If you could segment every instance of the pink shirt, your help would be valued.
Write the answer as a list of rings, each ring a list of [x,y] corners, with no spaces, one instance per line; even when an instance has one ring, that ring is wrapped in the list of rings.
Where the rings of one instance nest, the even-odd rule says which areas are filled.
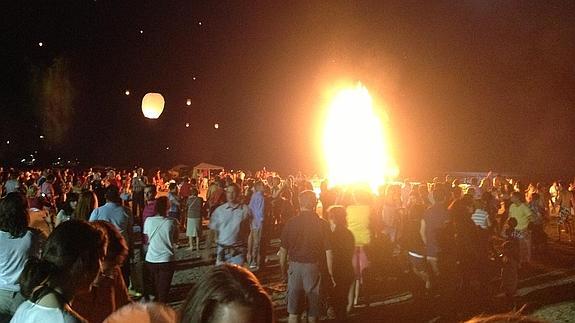
[[[156,200],[152,200],[147,202],[142,212],[142,226],[144,225],[146,218],[153,216],[156,214],[155,210]]]

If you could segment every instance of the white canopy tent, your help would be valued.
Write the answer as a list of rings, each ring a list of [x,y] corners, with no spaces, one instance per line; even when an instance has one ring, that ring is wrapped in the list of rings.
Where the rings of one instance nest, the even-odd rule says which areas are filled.
[[[208,179],[211,175],[209,174],[214,170],[219,170],[223,171],[224,167],[207,163],[203,162],[194,167],[193,170],[193,177],[198,179],[198,175],[200,172],[203,173],[207,172]]]

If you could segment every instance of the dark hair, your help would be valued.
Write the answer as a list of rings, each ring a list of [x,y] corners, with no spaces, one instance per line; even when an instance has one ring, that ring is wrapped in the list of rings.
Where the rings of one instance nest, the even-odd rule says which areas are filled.
[[[253,186],[256,187],[260,186],[263,187],[265,186],[264,182],[260,180],[257,180],[254,184],[253,182]]]
[[[78,194],[73,192],[70,192],[66,194],[66,200],[64,205],[62,209],[66,215],[72,215],[74,211],[70,204],[72,202],[78,202],[78,198],[79,198]]]
[[[34,300],[37,296],[33,292],[39,285],[46,285],[54,288],[70,280],[76,290],[89,286],[81,286],[83,278],[87,281],[96,277],[99,269],[99,261],[104,257],[106,246],[106,240],[103,234],[84,221],[70,220],[58,225],[48,238],[45,245],[41,259],[33,257],[29,259],[22,272],[20,279],[21,293],[27,298]]]
[[[473,208],[473,199],[468,197],[463,198],[459,199],[452,202],[448,209],[451,217],[455,223],[463,223],[467,221],[468,223],[471,219],[471,215],[473,211],[469,211],[468,207],[469,208]]]
[[[147,185],[144,187],[144,189],[149,188],[147,189],[152,189],[152,192],[157,192],[157,187],[154,185]]]
[[[213,321],[217,313],[220,306],[233,303],[237,303],[250,309],[252,322],[273,322],[273,306],[270,298],[261,285],[256,277],[249,271],[244,268],[233,265],[225,264],[213,268],[203,276],[190,292],[182,308],[181,315],[181,322],[190,322],[207,323]]]
[[[175,183],[170,183],[168,187],[170,189],[168,190],[172,190],[176,188],[177,188],[177,184]]]
[[[105,196],[106,200],[110,202],[117,203],[121,203],[121,200],[119,190],[117,186],[115,185],[110,185],[106,191]]]
[[[512,191],[511,197],[515,197],[516,198],[520,201],[523,202],[524,200],[524,195],[522,193],[515,191],[513,193]]]
[[[168,199],[166,196],[162,196],[156,199],[155,207],[155,213],[165,217],[168,209]]]
[[[104,260],[109,261],[117,262],[120,266],[127,255],[128,253],[128,246],[126,241],[119,231],[114,225],[109,222],[101,220],[90,222],[90,225],[102,232],[106,236],[107,240],[107,245],[106,254]]]
[[[196,196],[200,193],[199,192],[198,188],[194,187],[193,186],[190,190],[190,194]]]
[[[12,192],[7,194],[4,198],[0,200],[0,230],[7,232],[14,238],[21,238],[27,231],[29,220],[27,209],[28,208],[26,199],[20,192]]]
[[[241,192],[241,188],[238,184],[234,183],[229,184],[226,188],[226,190],[229,188],[234,189],[236,193],[240,193]]]
[[[435,184],[432,192],[433,198],[434,199],[436,203],[442,203],[446,201],[447,197],[447,193],[444,185]]]
[[[339,205],[332,205],[334,206],[330,206],[327,210],[328,214],[328,218],[335,223],[336,227],[347,227],[346,215],[346,210],[343,206]]]

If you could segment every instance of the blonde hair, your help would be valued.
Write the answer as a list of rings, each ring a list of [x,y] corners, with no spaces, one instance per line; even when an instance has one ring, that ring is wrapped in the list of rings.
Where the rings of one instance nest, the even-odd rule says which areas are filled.
[[[73,213],[72,218],[78,220],[83,220],[87,221],[89,219],[91,212],[98,206],[98,201],[97,197],[93,191],[87,190],[83,190],[79,195],[78,202],[76,208]]]

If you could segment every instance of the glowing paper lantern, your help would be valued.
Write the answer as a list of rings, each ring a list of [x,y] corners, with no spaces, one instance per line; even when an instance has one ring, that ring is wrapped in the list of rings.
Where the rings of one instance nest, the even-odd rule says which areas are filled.
[[[157,119],[162,113],[164,109],[165,101],[162,95],[158,93],[147,93],[142,100],[142,111],[145,117],[151,119]]]

